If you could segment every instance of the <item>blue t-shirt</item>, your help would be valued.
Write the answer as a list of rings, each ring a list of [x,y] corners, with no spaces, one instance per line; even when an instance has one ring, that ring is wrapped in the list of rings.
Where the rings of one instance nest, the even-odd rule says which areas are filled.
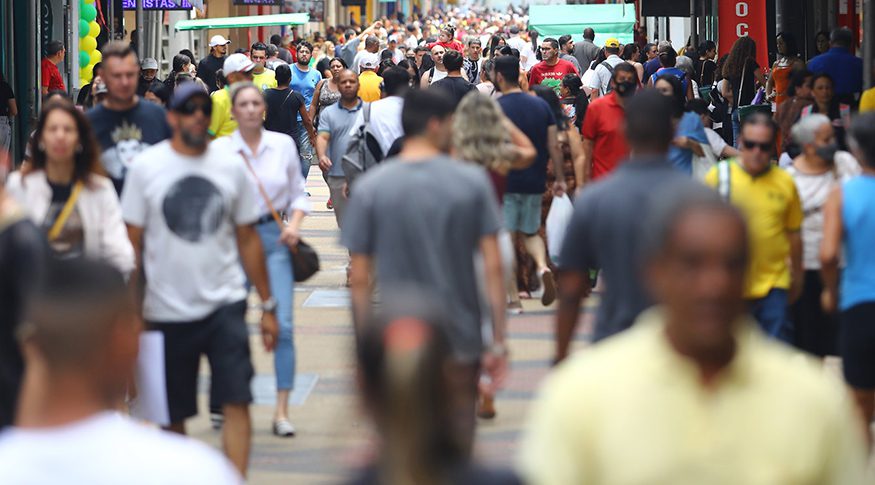
[[[305,72],[300,70],[296,64],[291,66],[292,76],[290,86],[293,90],[299,92],[304,98],[306,102],[306,107],[309,109],[312,100],[316,85],[322,80],[322,76],[317,70],[312,68]]]
[[[683,136],[702,144],[708,144],[708,140],[699,116],[692,112],[685,112],[678,124],[675,136],[679,137]],[[690,149],[686,149],[671,145],[668,154],[669,161],[678,169],[688,174],[692,175],[692,163],[693,153]]]
[[[536,194],[545,193],[546,187],[547,162],[549,158],[547,133],[550,126],[556,125],[556,120],[547,102],[538,97],[522,93],[511,93],[500,96],[497,100],[506,116],[531,140],[538,154],[532,166],[522,170],[513,170],[508,174],[506,192],[511,193]]]
[[[872,250],[875,239],[875,211],[870,210],[875,204],[875,176],[863,175],[845,182],[842,186],[842,222],[844,237],[844,250],[846,265],[841,276],[841,286],[839,307],[843,312],[858,304],[875,301],[875,251]]]
[[[863,61],[843,48],[834,47],[810,60],[807,67],[812,73],[827,73],[832,77],[834,84],[835,95],[846,95],[862,92],[863,76]]]
[[[676,67],[671,67],[667,68],[662,68],[657,70],[650,78],[651,84],[655,85],[656,80],[660,77],[664,75],[671,75],[677,78],[682,81],[683,92],[686,93],[688,80],[685,71],[682,70]]]

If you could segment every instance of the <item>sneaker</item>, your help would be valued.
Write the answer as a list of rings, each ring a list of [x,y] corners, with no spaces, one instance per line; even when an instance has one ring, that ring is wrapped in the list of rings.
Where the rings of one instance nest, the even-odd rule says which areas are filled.
[[[554,302],[556,298],[556,289],[555,282],[552,271],[548,269],[540,273],[540,277],[542,282],[543,292],[541,299],[542,305],[548,306]]]
[[[512,302],[508,303],[507,308],[508,313],[512,315],[519,315],[523,313],[523,307],[520,301],[515,301],[517,302]]]
[[[224,417],[222,413],[210,412],[210,419],[211,425],[214,430],[220,430],[224,423]]]
[[[328,210],[332,210],[333,208],[333,203],[332,199],[329,198],[326,204],[326,206]]]
[[[280,437],[291,437],[295,436],[296,431],[293,425],[286,419],[281,419],[283,420],[274,421],[272,426],[273,434]]]

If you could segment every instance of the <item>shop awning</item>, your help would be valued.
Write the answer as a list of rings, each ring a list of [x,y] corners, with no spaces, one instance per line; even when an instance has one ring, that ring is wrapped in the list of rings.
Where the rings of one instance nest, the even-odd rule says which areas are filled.
[[[636,20],[635,4],[624,4],[557,5],[531,5],[529,13],[529,28],[537,31],[541,37],[552,37],[556,38],[567,34],[572,36],[575,41],[582,41],[582,32],[587,27],[593,28],[596,34],[595,43],[601,46],[607,38],[615,37],[623,44],[633,42],[634,25]]]
[[[281,14],[219,18],[210,18],[178,21],[175,25],[175,30],[180,31],[212,29],[235,28],[241,28],[265,26],[302,25],[309,22],[309,13],[286,13]]]

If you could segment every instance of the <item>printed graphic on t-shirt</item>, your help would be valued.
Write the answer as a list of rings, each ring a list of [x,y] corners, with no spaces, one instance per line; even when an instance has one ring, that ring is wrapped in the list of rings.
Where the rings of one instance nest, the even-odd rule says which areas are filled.
[[[167,227],[177,236],[189,242],[196,243],[216,233],[220,227],[222,221],[226,215],[226,210],[221,193],[215,185],[207,179],[196,176],[189,176],[179,180],[170,187],[165,196],[162,206],[162,210]]]
[[[134,157],[150,145],[142,142],[142,130],[137,125],[129,123],[126,119],[111,132],[111,138],[114,144],[112,147],[104,151],[102,155],[104,166],[109,176],[118,180],[124,179],[127,171]]]
[[[84,238],[82,222],[78,209],[74,208],[65,222],[58,236],[55,240],[49,242],[52,251],[55,255],[64,259],[81,257],[84,253]],[[43,223],[43,229],[47,234],[51,229],[66,203],[66,200],[51,203],[45,219]]]

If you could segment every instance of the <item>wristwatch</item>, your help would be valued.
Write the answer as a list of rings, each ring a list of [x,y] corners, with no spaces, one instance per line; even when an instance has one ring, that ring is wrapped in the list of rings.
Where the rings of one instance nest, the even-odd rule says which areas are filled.
[[[266,300],[262,301],[261,305],[259,307],[260,310],[265,313],[275,313],[277,308],[277,304],[276,300],[272,297],[271,297]]]

